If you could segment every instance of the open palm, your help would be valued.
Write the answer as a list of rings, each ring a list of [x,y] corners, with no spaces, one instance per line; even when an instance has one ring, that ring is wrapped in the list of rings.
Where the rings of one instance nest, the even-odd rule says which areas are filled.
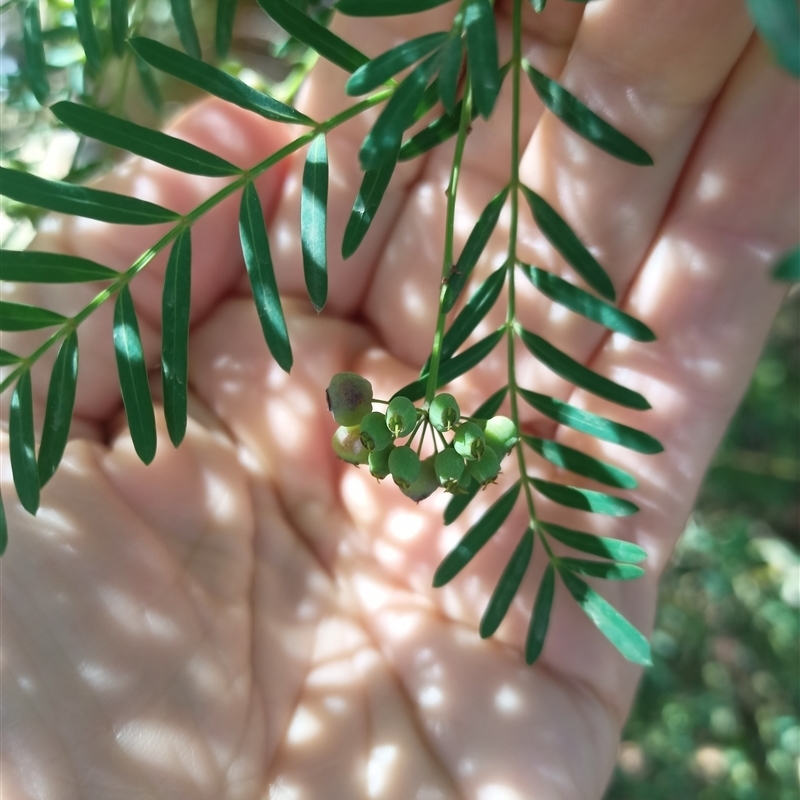
[[[314,313],[304,295],[297,226],[302,159],[264,175],[259,184],[296,359],[289,377],[270,360],[247,288],[236,228],[236,197],[215,208],[194,229],[190,421],[185,443],[174,451],[160,417],[158,453],[150,468],[139,463],[124,425],[111,342],[110,308],[101,309],[80,329],[81,373],[72,441],[34,519],[18,509],[5,459],[2,480],[12,538],[2,562],[2,794],[9,798],[205,798],[216,800],[396,798],[400,800],[591,800],[604,792],[639,673],[612,648],[559,585],[545,652],[532,669],[520,652],[544,560],[538,552],[505,621],[493,639],[480,640],[476,624],[525,523],[520,509],[451,585],[434,592],[430,578],[442,557],[511,479],[513,466],[450,527],[441,526],[442,497],[416,506],[393,486],[335,460],[329,445],[334,426],[323,399],[331,374],[350,369],[369,376],[382,398],[414,378],[430,347],[441,262],[448,149],[400,168],[363,247],[345,263],[337,253],[359,178],[355,155],[368,123],[356,120],[329,136],[331,297],[324,315]],[[649,552],[644,579],[600,589],[645,634],[653,622],[658,577],[688,514],[703,473],[754,365],[782,292],[768,281],[768,264],[797,237],[797,95],[752,35],[744,8],[727,0],[604,1],[590,6],[555,2],[539,17],[526,18],[526,57],[606,115],[654,156],[655,168],[626,166],[587,146],[525,94],[522,178],[559,208],[611,274],[624,307],[659,334],[655,344],[624,343],[587,321],[561,312],[521,284],[517,306],[527,328],[548,333],[570,354],[649,397],[652,412],[624,411],[574,390],[527,357],[517,359],[520,383],[649,431],[666,446],[659,456],[635,456],[528,415],[524,424],[630,468],[640,479],[637,516],[608,522],[539,501],[543,518],[635,541]],[[173,132],[246,168],[290,140],[291,131],[217,101],[189,109]],[[492,122],[476,124],[467,144],[456,235],[462,244],[482,206],[507,181],[509,103],[503,96]],[[74,253],[124,268],[147,246],[140,230],[52,217],[34,248]],[[103,186],[186,212],[218,187],[217,179],[194,179],[137,159],[104,180]],[[150,266],[132,286],[150,364],[158,366],[162,261]],[[373,55],[422,30],[417,17],[390,23],[337,20],[342,35]],[[344,73],[321,64],[304,89],[302,109],[317,120],[340,109]],[[472,409],[504,382],[505,354],[499,350],[455,388],[463,408]],[[74,315],[92,290],[23,289],[13,297]],[[523,259],[565,274],[567,270],[527,220],[519,234]],[[502,218],[477,272],[503,260],[509,231]],[[33,376],[39,411],[46,395],[47,369]],[[445,7],[423,18],[433,31],[453,12]],[[10,349],[28,353],[31,341],[15,341]],[[501,38],[509,29],[499,2]]]

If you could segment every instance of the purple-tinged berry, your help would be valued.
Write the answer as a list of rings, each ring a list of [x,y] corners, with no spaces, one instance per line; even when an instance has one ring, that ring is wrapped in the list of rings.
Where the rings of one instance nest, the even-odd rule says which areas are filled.
[[[368,452],[361,441],[360,434],[360,428],[357,426],[348,427],[344,426],[340,426],[335,432],[332,439],[332,446],[335,453],[339,458],[349,463],[358,465],[367,463],[368,457]]]
[[[361,376],[351,372],[342,372],[334,375],[326,392],[328,407],[337,423],[347,427],[351,427],[359,424],[364,416],[372,410],[373,389],[369,381]]]
[[[406,488],[401,487],[401,491],[408,497],[418,503],[433,494],[439,487],[439,483],[436,476],[434,464],[434,456],[430,456],[421,461],[420,470],[416,479]]]

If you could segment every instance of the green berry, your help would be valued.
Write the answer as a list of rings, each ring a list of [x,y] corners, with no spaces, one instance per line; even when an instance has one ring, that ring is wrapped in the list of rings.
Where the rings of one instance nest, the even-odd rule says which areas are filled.
[[[396,448],[394,444],[390,444],[389,446],[381,450],[374,450],[369,453],[368,462],[371,475],[379,480],[386,478],[390,474],[389,461],[389,457]]]
[[[392,443],[392,435],[386,425],[386,420],[385,415],[379,412],[369,412],[362,418],[360,426],[361,434],[361,440],[365,448],[369,451],[379,451],[385,449],[388,445]]]
[[[458,486],[458,482],[465,470],[465,463],[464,458],[460,455],[451,447],[447,447],[435,455],[434,462],[434,467],[439,484],[448,491],[451,491]]]
[[[386,425],[395,438],[403,437],[411,433],[416,423],[417,417],[417,409],[407,397],[399,396],[392,399],[389,403],[385,414]]]
[[[481,458],[477,460],[471,461],[467,464],[467,472],[476,480],[484,486],[495,481],[500,471],[500,460],[495,451],[491,448],[486,448]]]
[[[456,427],[454,438],[452,444],[457,453],[469,461],[480,459],[485,451],[485,439],[483,431],[476,423],[470,422],[466,422]]]
[[[405,444],[404,446],[397,447],[389,454],[388,465],[394,482],[402,489],[407,490],[418,477],[420,473],[420,466],[421,462],[417,453]]]
[[[369,381],[359,375],[349,372],[342,372],[334,375],[326,392],[328,408],[333,414],[335,420],[339,425],[351,427],[359,424],[364,416],[372,410],[373,389]]]
[[[435,396],[430,405],[428,413],[431,424],[439,431],[444,432],[452,430],[460,418],[460,409],[453,395],[447,393],[443,393]]]
[[[439,487],[439,483],[437,479],[434,464],[434,456],[430,456],[421,461],[419,474],[415,480],[406,488],[401,487],[401,491],[408,497],[417,503],[433,494]]]
[[[495,451],[500,459],[506,456],[517,443],[519,439],[517,429],[513,421],[506,417],[502,416],[495,416],[487,421],[484,428],[484,433],[486,444]]]
[[[360,428],[356,426],[349,427],[341,426],[334,433],[332,441],[332,446],[335,453],[339,458],[349,463],[358,465],[367,463],[368,457],[368,452],[361,441],[360,434]]]

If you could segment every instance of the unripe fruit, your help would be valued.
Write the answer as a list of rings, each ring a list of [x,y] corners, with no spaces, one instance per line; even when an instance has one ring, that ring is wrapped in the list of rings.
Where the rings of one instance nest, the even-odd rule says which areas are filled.
[[[505,416],[495,416],[488,420],[484,427],[484,433],[486,444],[494,450],[500,459],[507,455],[520,439],[514,422]]]
[[[417,410],[413,403],[406,397],[399,396],[392,399],[389,403],[386,412],[385,418],[387,427],[395,438],[403,437],[411,433],[416,423],[417,417]]]
[[[389,468],[394,481],[401,489],[407,490],[418,477],[420,473],[420,460],[416,452],[406,445],[394,448],[389,456],[388,463]]]
[[[386,420],[385,415],[379,412],[369,412],[362,418],[360,426],[361,434],[361,440],[365,447],[369,451],[379,451],[385,449],[388,445],[392,443],[392,435],[386,425]]]
[[[482,485],[485,486],[495,481],[500,471],[500,461],[495,451],[491,448],[486,448],[482,457],[478,460],[470,461],[467,465],[467,470],[470,475]]]
[[[408,497],[416,502],[426,499],[440,487],[436,475],[434,465],[434,456],[429,456],[421,462],[419,476],[406,488],[401,487],[401,491]]]
[[[360,434],[360,428],[357,426],[350,427],[340,426],[335,432],[332,439],[332,446],[335,453],[339,458],[349,463],[358,465],[367,463],[368,457],[368,452],[361,441]]]
[[[389,457],[395,448],[394,444],[390,444],[389,446],[381,450],[375,450],[369,453],[368,462],[371,475],[379,480],[386,478],[390,474],[389,461]]]
[[[460,417],[460,409],[453,395],[446,393],[438,394],[432,401],[428,411],[430,423],[438,430],[442,432],[450,431],[457,424]]]
[[[475,423],[471,422],[465,422],[456,428],[454,438],[452,444],[457,453],[469,461],[480,459],[485,451],[485,439],[484,434],[480,427]]]
[[[334,375],[326,392],[328,407],[339,425],[351,427],[359,424],[364,416],[372,410],[373,389],[369,381],[359,375],[349,372],[342,372]]]
[[[451,491],[458,486],[458,482],[465,469],[465,463],[464,458],[460,455],[451,447],[447,447],[435,455],[434,462],[435,473],[439,483],[446,491]]]

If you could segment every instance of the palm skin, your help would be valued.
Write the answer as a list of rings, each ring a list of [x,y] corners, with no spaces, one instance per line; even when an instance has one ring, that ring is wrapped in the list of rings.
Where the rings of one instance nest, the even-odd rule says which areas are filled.
[[[367,798],[505,800],[592,800],[602,796],[640,673],[611,647],[559,585],[546,647],[535,667],[525,667],[521,646],[544,562],[540,545],[516,601],[495,637],[483,642],[475,630],[489,596],[526,523],[521,508],[452,584],[434,592],[430,580],[440,559],[513,476],[514,465],[450,528],[441,527],[442,498],[416,506],[391,485],[335,460],[328,444],[335,425],[325,408],[324,389],[334,372],[353,369],[369,377],[383,398],[414,377],[430,346],[439,281],[448,151],[400,169],[366,241],[354,258],[342,263],[337,247],[360,179],[354,156],[367,124],[357,120],[331,135],[330,299],[321,317],[304,300],[297,229],[300,158],[259,180],[296,362],[288,377],[270,360],[246,286],[237,239],[235,197],[213,210],[194,230],[190,421],[184,444],[174,450],[160,416],[158,454],[149,468],[138,461],[123,423],[106,307],[80,329],[81,371],[72,442],[34,520],[18,508],[4,455],[3,487],[12,539],[2,561],[2,794],[10,798],[185,798],[299,800]],[[630,412],[571,389],[518,351],[519,383],[648,431],[666,446],[659,456],[634,456],[523,412],[525,425],[627,467],[641,482],[632,496],[642,512],[624,520],[592,518],[537,500],[542,518],[635,541],[649,552],[644,579],[600,589],[645,634],[653,624],[658,577],[689,512],[704,470],[749,377],[782,292],[767,279],[770,262],[797,238],[797,92],[753,38],[744,10],[726,0],[651,2],[644,12],[634,0],[606,0],[593,6],[554,2],[540,18],[526,17],[525,54],[598,108],[654,156],[655,168],[628,167],[585,145],[547,114],[525,87],[522,180],[556,204],[610,272],[624,307],[659,334],[655,344],[632,344],[552,308],[519,279],[517,302],[522,322],[602,373],[646,394],[654,410]],[[288,142],[292,132],[216,102],[205,102],[176,122],[175,133],[246,167]],[[505,95],[491,124],[477,123],[469,141],[459,200],[458,247],[485,203],[507,181],[509,101]],[[127,267],[156,233],[55,217],[33,245]],[[220,185],[135,160],[102,184],[186,212]],[[158,365],[161,258],[132,286],[150,364]],[[373,55],[423,27],[402,18],[397,23],[338,20],[342,34]],[[303,111],[320,120],[339,108],[344,75],[320,65],[303,91]],[[505,352],[501,348],[453,390],[468,410],[505,382]],[[24,287],[12,298],[75,314],[94,291]],[[519,256],[546,268],[568,272],[523,214]],[[484,276],[507,249],[508,220],[503,218],[477,270]],[[39,420],[46,394],[47,368],[33,372]],[[446,7],[426,15],[432,31],[453,13]],[[29,353],[31,339],[8,337],[3,347]]]

